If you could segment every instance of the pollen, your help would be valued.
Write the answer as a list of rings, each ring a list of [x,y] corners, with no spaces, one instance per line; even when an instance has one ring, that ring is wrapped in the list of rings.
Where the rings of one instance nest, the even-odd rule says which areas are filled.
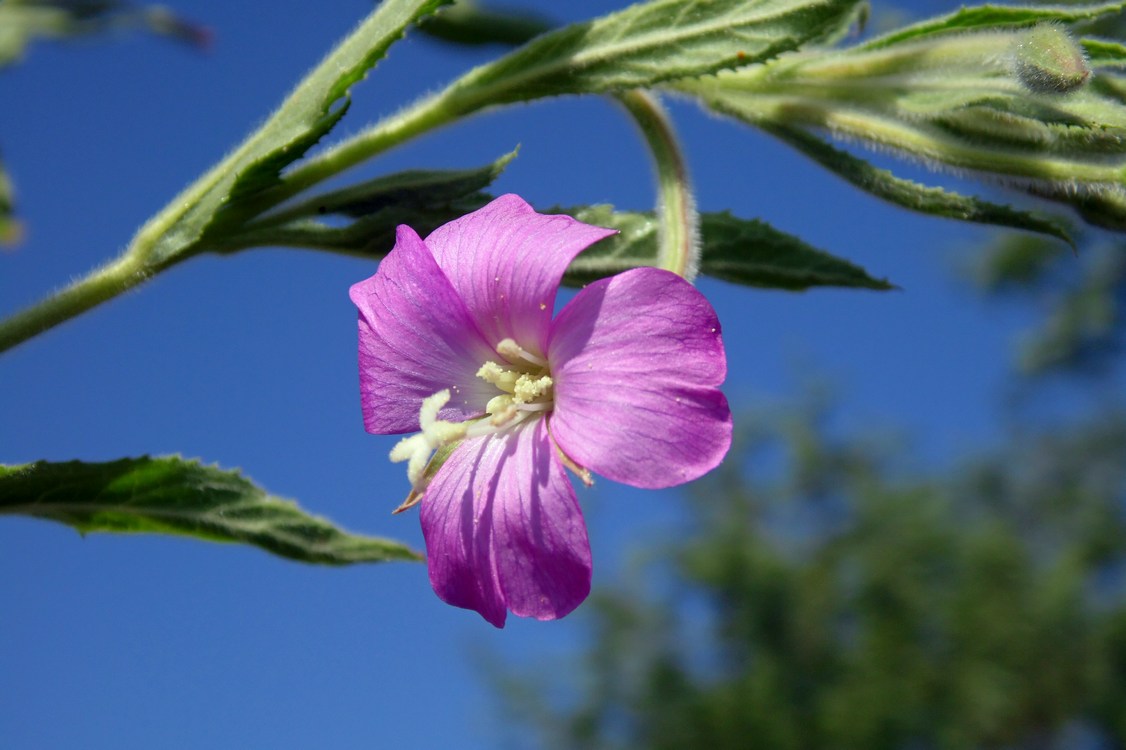
[[[538,401],[543,398],[551,396],[553,382],[550,376],[535,377],[528,375],[522,375],[517,379],[514,391],[514,399],[517,404],[530,404]]]
[[[544,358],[526,350],[510,338],[506,338],[499,342],[496,347],[496,352],[514,365],[525,365],[529,364],[541,368],[546,368],[548,363]]]
[[[504,361],[504,365],[491,361],[484,363],[477,372],[477,377],[497,387],[501,393],[490,400],[486,406],[486,412],[493,417],[494,424],[504,415],[519,412],[549,411],[553,405],[553,380],[550,376],[546,360],[520,346],[513,339],[503,339],[495,348]]]
[[[489,361],[481,366],[481,367],[475,375],[486,382],[496,386],[500,390],[510,394],[514,393],[516,385],[521,373],[508,369],[502,368],[499,364]]]

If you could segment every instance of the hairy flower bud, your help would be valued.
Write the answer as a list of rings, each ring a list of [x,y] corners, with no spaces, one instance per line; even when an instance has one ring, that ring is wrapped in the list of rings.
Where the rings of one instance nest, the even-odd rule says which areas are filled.
[[[1018,79],[1030,92],[1047,94],[1065,94],[1081,88],[1090,79],[1091,73],[1083,49],[1062,26],[1052,24],[1041,24],[1022,32],[1015,40],[1012,48],[1014,73]]]
[[[845,49],[813,50],[777,58],[765,64],[676,85],[711,109],[806,144],[825,135],[891,151],[935,168],[980,176],[1030,194],[1071,205],[1089,222],[1108,227],[1126,227],[1126,99],[1115,78],[1097,70],[1107,63],[1088,62],[1083,45],[1061,24],[991,27],[951,34],[947,27],[962,17],[955,17]],[[930,198],[915,187],[869,168],[860,186],[902,205],[929,212]],[[821,144],[813,148],[823,155],[831,147]],[[838,157],[821,161],[832,169]],[[1023,220],[1014,225],[1031,227],[1033,223]]]

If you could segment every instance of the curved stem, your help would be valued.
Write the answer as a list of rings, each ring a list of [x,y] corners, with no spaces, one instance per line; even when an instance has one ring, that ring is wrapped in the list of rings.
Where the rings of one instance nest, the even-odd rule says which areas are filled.
[[[657,174],[658,188],[658,258],[660,267],[678,274],[690,282],[697,276],[700,247],[698,214],[696,210],[686,163],[666,111],[655,96],[642,90],[632,90],[616,96],[636,122],[651,152]]]
[[[0,353],[8,350],[40,333],[136,286],[151,276],[153,271],[145,269],[144,262],[133,253],[126,254],[39,302],[30,306],[0,322]]]

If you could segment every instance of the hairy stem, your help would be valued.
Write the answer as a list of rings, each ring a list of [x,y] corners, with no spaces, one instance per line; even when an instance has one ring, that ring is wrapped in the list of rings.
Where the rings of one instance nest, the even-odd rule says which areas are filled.
[[[132,288],[146,280],[150,275],[135,254],[128,253],[43,300],[23,310],[0,322],[0,352],[6,351],[44,331]]]
[[[674,131],[666,112],[655,95],[639,90],[632,90],[619,95],[618,99],[637,124],[653,158],[658,184],[658,258],[660,267],[678,274],[691,282],[697,274],[700,248],[699,223],[687,168]]]

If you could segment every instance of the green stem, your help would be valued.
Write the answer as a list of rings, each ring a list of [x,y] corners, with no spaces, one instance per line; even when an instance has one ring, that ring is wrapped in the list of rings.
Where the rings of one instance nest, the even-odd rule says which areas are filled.
[[[316,108],[325,109],[345,94],[348,89],[401,34],[402,30],[421,15],[433,9],[430,2],[384,2],[297,85],[276,112],[260,128],[218,164],[190,185],[139,230],[123,256],[57,293],[0,323],[0,353],[133,287],[162,270],[208,248],[207,243],[257,213],[233,212],[218,225],[213,219],[228,196],[220,192],[234,184],[238,173],[263,150],[262,145],[299,138],[306,130],[302,118],[325,115]],[[253,210],[260,213],[277,204],[256,202]],[[205,227],[212,236],[204,237]]]
[[[0,322],[0,352],[6,351],[44,331],[84,312],[138,285],[150,277],[151,273],[145,270],[143,261],[134,253],[128,253],[47,298],[19,312]]]
[[[448,91],[424,98],[415,104],[384,120],[353,138],[340,144],[297,168],[284,180],[284,191],[288,197],[299,193],[320,182],[413,138],[453,122],[462,114],[462,107],[458,107]]]
[[[0,322],[0,353],[134,287],[172,264],[152,264],[149,259],[154,247],[208,191],[214,187],[255,141],[256,134],[179,195],[139,230],[128,251],[119,258],[55,294]],[[460,96],[456,82],[443,92],[426,98],[297,168],[276,188],[268,190],[251,202],[239,218],[247,220],[320,182],[384,151],[483,107],[488,102],[488,95]],[[182,249],[173,262],[183,260],[208,248],[197,246]]]
[[[655,96],[640,90],[631,90],[616,97],[634,119],[650,149],[657,175],[658,187],[658,265],[691,281],[697,276],[700,247],[699,223],[686,163],[666,111]]]
[[[449,124],[489,105],[489,92],[479,90],[466,96],[459,79],[438,94],[425,97],[396,114],[382,120],[349,139],[306,161],[289,172],[278,186],[266,191],[250,205],[266,208],[280,204],[318,184],[412,139]]]

